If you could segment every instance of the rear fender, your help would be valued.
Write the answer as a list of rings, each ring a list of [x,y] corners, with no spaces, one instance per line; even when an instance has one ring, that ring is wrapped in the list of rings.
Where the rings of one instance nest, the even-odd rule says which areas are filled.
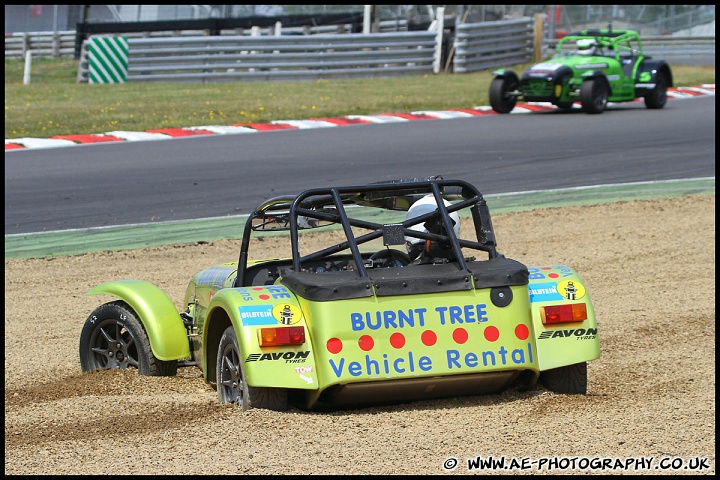
[[[217,345],[212,345],[206,340],[218,337],[217,332],[227,326],[227,318],[232,324],[239,342],[246,382],[249,386],[303,389],[318,389],[317,373],[310,334],[303,311],[295,295],[282,285],[270,285],[235,288],[226,288],[217,292],[210,301],[208,319],[203,337],[204,347],[208,362],[216,362],[214,355],[217,351]],[[305,331],[305,343],[299,345],[260,347],[259,342],[260,329],[273,327],[283,328],[301,326]]]
[[[636,88],[640,94],[644,91],[648,92],[653,89],[659,75],[663,75],[668,81],[668,87],[674,86],[672,74],[670,67],[665,61],[661,60],[645,59],[641,63],[638,69]]]
[[[159,360],[166,361],[182,359],[190,356],[190,352],[187,331],[179,314],[172,300],[158,287],[148,282],[139,280],[122,280],[103,283],[90,290],[86,295],[92,295],[107,294],[118,298],[128,304],[138,316],[148,336],[153,356]]]
[[[593,306],[585,285],[575,271],[569,267],[561,265],[529,267],[529,291],[539,370],[542,371],[596,359],[600,356],[600,346],[596,319]],[[541,307],[556,305],[583,304],[587,307],[587,320],[567,323],[543,325],[541,315]]]

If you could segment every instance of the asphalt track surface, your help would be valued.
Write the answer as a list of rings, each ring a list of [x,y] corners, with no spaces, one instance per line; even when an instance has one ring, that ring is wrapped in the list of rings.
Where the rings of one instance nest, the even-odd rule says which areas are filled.
[[[264,132],[259,135],[232,134],[195,136],[166,141],[115,142],[59,148],[6,150],[5,203],[6,258],[59,254],[67,251],[104,249],[116,234],[138,247],[180,241],[238,237],[242,217],[261,201],[275,195],[294,193],[323,184],[358,184],[380,180],[441,174],[447,178],[463,178],[478,186],[488,199],[496,198],[494,212],[508,208],[521,209],[551,201],[575,203],[600,198],[617,198],[616,189],[629,197],[651,195],[650,190],[674,193],[714,190],[715,160],[715,101],[713,94],[696,97],[671,98],[664,110],[647,110],[642,103],[611,105],[602,116],[542,109],[525,115],[475,115],[464,118],[360,124],[344,128],[298,128]],[[578,187],[616,184],[625,186],[588,189]],[[536,192],[519,197],[509,194],[524,191]],[[184,222],[191,219],[207,219],[200,222]]]

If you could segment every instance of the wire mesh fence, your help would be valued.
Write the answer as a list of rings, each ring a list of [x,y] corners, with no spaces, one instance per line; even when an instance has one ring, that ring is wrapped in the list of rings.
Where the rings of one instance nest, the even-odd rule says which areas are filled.
[[[397,21],[398,29],[421,26],[434,20],[438,5],[337,5],[5,5],[5,33],[74,30],[78,22],[102,23],[162,21],[265,16],[315,16],[363,13],[369,11],[373,18],[379,21]],[[588,28],[606,28],[609,24],[615,28],[631,28],[643,35],[692,35],[694,31],[698,31],[697,35],[714,35],[715,5],[443,5],[446,16],[470,23],[518,18],[542,13],[547,15],[547,20],[559,33]]]

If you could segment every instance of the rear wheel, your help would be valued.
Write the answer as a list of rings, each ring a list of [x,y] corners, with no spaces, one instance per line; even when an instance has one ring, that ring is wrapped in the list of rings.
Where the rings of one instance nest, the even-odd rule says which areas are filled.
[[[233,326],[228,326],[222,335],[218,349],[216,371],[217,389],[218,397],[221,403],[230,403],[241,406],[244,411],[253,408],[260,408],[279,411],[287,410],[288,401],[287,396],[287,389],[262,387],[252,387],[247,384],[238,342]]]
[[[564,110],[571,110],[573,107],[573,103],[572,101],[568,101],[566,102],[558,102],[556,105],[559,109]]]
[[[595,114],[600,114],[605,110],[608,100],[609,94],[607,84],[601,79],[588,79],[582,83],[580,94],[582,108],[586,113]]]
[[[665,75],[658,73],[655,86],[645,97],[644,100],[645,104],[648,109],[662,109],[665,105],[667,101],[667,97],[668,81]]]
[[[490,103],[494,111],[502,114],[511,112],[514,108],[517,101],[517,97],[509,93],[516,89],[517,85],[515,81],[512,81],[504,77],[497,77],[492,80],[489,93]]]
[[[174,376],[177,371],[177,360],[162,361],[155,358],[152,352],[149,340],[140,320],[130,306],[121,300],[104,304],[94,310],[87,319],[81,332],[79,352],[82,371],[92,371],[96,370],[137,368],[140,375],[150,376]]]
[[[542,385],[553,392],[567,394],[585,394],[587,390],[587,362],[581,362],[581,363],[565,366],[541,372],[539,380]]]

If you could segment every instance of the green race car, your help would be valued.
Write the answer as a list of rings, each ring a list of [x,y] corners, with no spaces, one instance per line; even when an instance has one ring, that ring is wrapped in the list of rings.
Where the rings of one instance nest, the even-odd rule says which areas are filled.
[[[206,381],[217,389],[219,401],[248,408],[320,410],[499,392],[511,387],[530,388],[538,384],[558,393],[585,394],[587,387],[587,363],[601,355],[594,309],[583,281],[571,267],[560,265],[529,267],[499,253],[488,205],[479,191],[467,182],[437,176],[349,186],[314,188],[296,195],[275,197],[261,204],[245,221],[238,260],[205,268],[190,279],[180,310],[157,286],[142,280],[113,281],[94,287],[88,294],[115,297],[94,310],[85,321],[80,338],[79,351],[82,371],[134,367],[143,375],[172,376],[179,367],[200,368]],[[286,250],[267,259],[267,248]]]
[[[642,97],[648,109],[662,109],[667,102],[667,88],[674,86],[670,67],[664,60],[656,60],[644,55],[639,34],[631,30],[584,30],[564,37],[558,42],[556,54],[550,59],[527,69],[520,78],[514,71],[506,69],[495,70],[489,92],[490,104],[496,113],[510,113],[520,98],[526,102],[548,102],[562,109],[571,109],[574,103],[579,102],[584,112],[596,114],[604,112],[608,102],[630,102]]]

